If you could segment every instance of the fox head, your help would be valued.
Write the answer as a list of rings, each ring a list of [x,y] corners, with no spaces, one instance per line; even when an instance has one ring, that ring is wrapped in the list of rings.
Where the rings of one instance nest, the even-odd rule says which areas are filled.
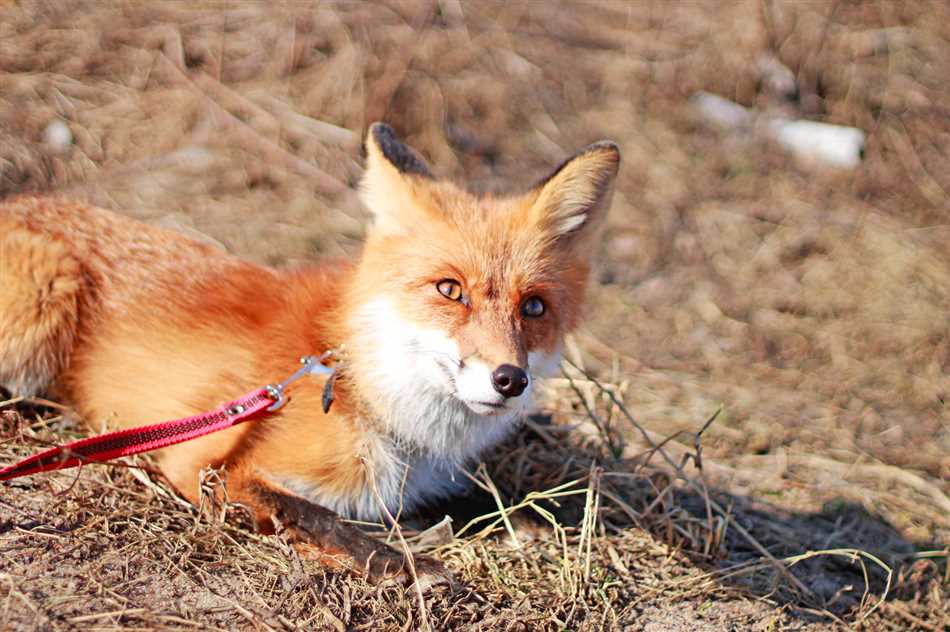
[[[562,337],[578,323],[598,231],[608,210],[611,186],[619,166],[619,147],[605,140],[585,147],[524,194],[476,196],[447,181],[437,180],[423,160],[397,138],[390,126],[379,123],[371,125],[366,142],[367,164],[361,192],[364,203],[374,217],[348,300],[356,331],[351,334],[354,371],[368,401],[398,439],[438,456],[472,457],[512,428],[530,403],[535,379],[557,369]]]

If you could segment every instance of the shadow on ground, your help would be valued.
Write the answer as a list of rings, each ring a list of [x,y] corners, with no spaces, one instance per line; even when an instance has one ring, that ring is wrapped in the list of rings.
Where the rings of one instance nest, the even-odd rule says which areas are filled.
[[[640,574],[632,571],[617,548],[627,537],[652,539],[669,557],[689,566],[689,571],[667,583],[665,600],[685,602],[702,592],[709,596],[760,599],[780,608],[784,615],[804,626],[863,622],[883,609],[903,613],[909,625],[922,621],[894,601],[909,600],[918,603],[929,592],[936,595],[947,572],[946,556],[936,556],[943,545],[934,541],[911,542],[883,517],[846,498],[832,498],[815,511],[794,511],[749,495],[737,494],[711,484],[702,493],[692,489],[667,468],[658,468],[643,460],[612,460],[594,445],[560,444],[553,460],[538,456],[551,451],[544,435],[528,428],[509,444],[501,446],[488,464],[486,480],[497,481],[497,494],[475,486],[467,495],[426,508],[417,519],[424,527],[449,516],[453,525],[493,525],[491,537],[511,544],[516,536],[526,555],[555,559],[562,544],[555,531],[561,529],[569,552],[562,557],[564,565],[593,565],[587,576],[601,576],[595,587],[625,582],[631,598],[639,602],[639,592],[655,593],[662,570],[653,565]],[[523,486],[525,478],[553,483],[546,489],[559,488],[584,471],[590,472],[567,487],[579,493],[556,497]],[[508,477],[512,460],[519,460],[531,473],[516,479],[516,487]],[[509,514],[510,529],[498,520],[498,498],[504,507],[523,507]],[[550,429],[548,417],[534,417],[534,428]],[[591,518],[591,496],[596,498],[596,518]],[[699,472],[693,469],[692,481],[703,481]],[[589,559],[582,553],[586,545],[593,553]],[[648,603],[640,611],[650,615]],[[939,598],[931,607],[940,608]]]

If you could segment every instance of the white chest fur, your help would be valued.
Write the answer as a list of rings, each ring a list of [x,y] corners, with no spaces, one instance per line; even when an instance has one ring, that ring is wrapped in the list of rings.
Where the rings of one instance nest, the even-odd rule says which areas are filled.
[[[433,455],[404,444],[387,436],[368,431],[361,455],[364,468],[366,484],[353,495],[343,496],[331,493],[302,479],[297,478],[277,477],[275,481],[289,490],[346,517],[371,521],[379,520],[384,516],[383,505],[394,516],[410,512],[425,502],[450,496],[465,491],[469,481],[461,469],[471,467],[477,454],[489,445],[496,443],[517,426],[516,420],[509,420],[503,424],[498,424],[492,437],[483,436],[478,445],[471,445],[471,455],[456,454],[449,457]]]

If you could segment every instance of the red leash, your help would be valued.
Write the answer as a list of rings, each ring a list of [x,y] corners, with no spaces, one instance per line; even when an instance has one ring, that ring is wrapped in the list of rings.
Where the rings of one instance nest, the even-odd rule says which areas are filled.
[[[40,452],[12,465],[0,469],[0,481],[43,472],[68,468],[90,462],[100,462],[166,447],[225,429],[251,419],[260,413],[276,411],[287,402],[284,391],[289,384],[308,374],[324,374],[332,376],[335,370],[323,365],[322,361],[330,357],[333,352],[328,352],[319,357],[307,356],[302,359],[303,366],[289,378],[278,384],[266,386],[225,404],[212,411],[176,420],[122,430],[78,440]],[[325,396],[324,409],[329,409]]]

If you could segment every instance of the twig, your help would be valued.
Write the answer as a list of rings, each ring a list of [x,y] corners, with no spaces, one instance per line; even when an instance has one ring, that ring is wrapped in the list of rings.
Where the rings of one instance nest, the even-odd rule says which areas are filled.
[[[505,507],[497,487],[489,476],[484,463],[481,463],[476,470],[476,476],[473,476],[463,469],[461,469],[463,474],[484,491],[490,494],[493,498],[498,509],[498,512],[511,539],[515,548],[521,550],[522,546],[515,530],[509,518],[509,512]]]
[[[608,424],[599,417],[588,402],[586,398],[577,385],[572,377],[562,368],[562,373],[568,381],[570,386],[581,402],[588,416],[594,423],[598,430],[603,436],[611,455],[614,459],[619,458],[623,453],[623,442],[621,437],[619,444],[615,445],[613,437]]]
[[[578,558],[584,557],[584,571],[583,578],[586,583],[590,580],[592,545],[600,504],[600,485],[602,470],[592,462],[589,477],[589,483],[585,499],[584,513],[578,547]]]
[[[685,474],[682,467],[672,460],[667,453],[656,445],[650,435],[635,419],[625,406],[614,395],[587,372],[565,357],[565,361],[579,371],[598,388],[601,392],[605,393],[652,448],[658,452],[670,467],[674,469],[678,477],[696,492],[704,496],[711,507],[718,513],[757,551],[794,586],[804,595],[818,603],[818,597],[800,581],[753,536],[741,525],[717,502],[704,493],[703,488],[691,478]]]
[[[790,567],[802,561],[816,557],[823,556],[843,556],[853,560],[858,559],[863,564],[862,558],[867,558],[887,572],[887,577],[884,592],[878,601],[870,610],[863,614],[862,619],[866,619],[871,614],[884,602],[890,590],[893,576],[893,570],[879,558],[868,552],[857,549],[844,548],[846,549],[833,549],[817,551],[810,551],[800,555],[784,558],[782,561],[786,563]],[[865,571],[866,590],[865,597],[867,593],[868,578]]]
[[[83,615],[69,618],[68,621],[72,623],[80,623],[108,617],[120,617],[147,612],[145,608],[132,608],[130,609],[120,610]]]
[[[0,408],[3,408],[23,402],[27,398],[21,397],[14,397],[0,402]]]
[[[4,404],[17,401],[21,401],[30,404],[49,408],[63,412],[75,415],[76,411],[71,407],[38,397],[28,397],[24,398],[17,398],[8,402],[4,402]]]
[[[529,492],[521,502],[498,511],[491,512],[474,518],[464,525],[456,534],[457,539],[470,530],[470,528],[479,523],[497,517],[496,521],[487,527],[483,528],[479,535],[484,535],[502,521],[501,515],[510,514],[524,508],[530,507],[551,523],[555,529],[561,528],[551,513],[537,505],[535,501],[540,500],[547,500],[554,503],[554,499],[570,496],[574,496],[586,493],[586,489],[576,488],[586,479],[582,478],[565,482],[543,492]]]
[[[422,630],[431,630],[426,604],[421,585],[416,571],[414,557],[398,523],[386,505],[376,483],[375,473],[372,463],[367,459],[360,458],[369,473],[368,479],[371,489],[382,511],[393,526],[401,547],[413,581],[413,585],[417,599]]]

